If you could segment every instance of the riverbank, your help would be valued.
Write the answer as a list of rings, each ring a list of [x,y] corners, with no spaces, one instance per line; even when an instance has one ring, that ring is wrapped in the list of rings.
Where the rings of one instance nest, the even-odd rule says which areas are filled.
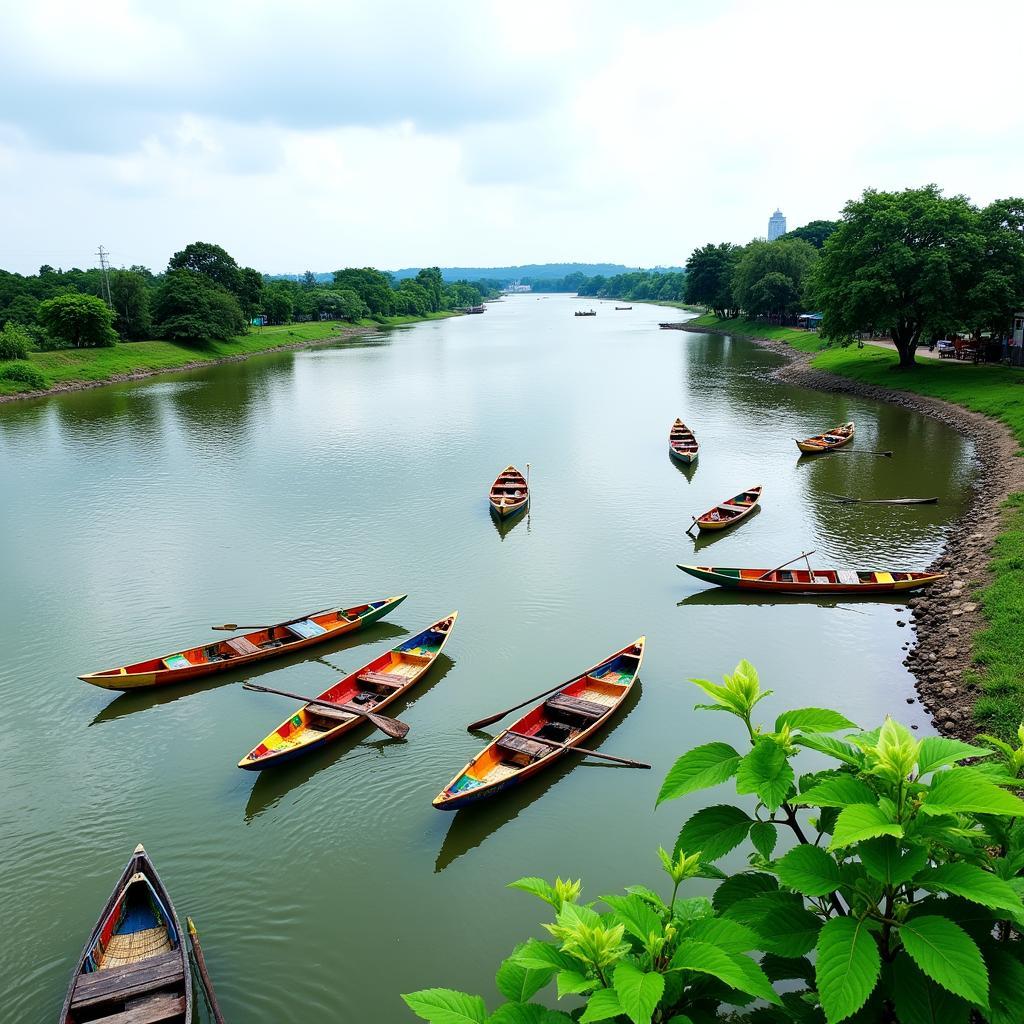
[[[158,340],[119,343],[109,348],[70,349],[32,353],[26,364],[41,372],[48,386],[41,389],[32,389],[18,382],[0,380],[0,403],[87,389],[114,383],[139,380],[165,373],[182,371],[244,360],[254,355],[300,349],[329,344],[385,328],[460,315],[444,311],[424,317],[398,316],[379,320],[362,320],[352,324],[333,322],[293,324],[253,329],[250,333],[227,340],[187,344]]]
[[[1014,734],[1024,715],[1024,639],[1018,626],[1024,615],[1024,391],[1024,374],[1004,367],[930,361],[909,372],[896,370],[893,355],[881,347],[829,347],[811,332],[744,321],[721,321],[707,315],[680,326],[683,330],[745,337],[784,356],[788,363],[776,374],[785,381],[821,390],[850,393],[907,407],[944,421],[972,440],[982,469],[969,512],[952,528],[943,554],[934,565],[948,576],[907,603],[916,624],[917,643],[909,646],[906,663],[916,675],[918,694],[940,732],[969,738],[980,729],[1007,736]]]

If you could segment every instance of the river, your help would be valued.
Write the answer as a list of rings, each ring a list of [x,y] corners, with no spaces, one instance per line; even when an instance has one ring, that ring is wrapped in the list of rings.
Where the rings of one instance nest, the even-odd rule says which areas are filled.
[[[657,329],[657,322],[687,317],[675,309],[522,294],[488,306],[487,314],[416,325],[320,348],[0,407],[0,688],[4,726],[0,749],[0,957],[4,965],[4,1021],[31,1024],[56,1018],[74,961],[133,845],[144,841],[183,915],[195,917],[228,1021],[410,1021],[398,994],[429,985],[465,988],[494,1000],[493,970],[515,943],[538,933],[545,907],[504,884],[523,875],[583,877],[588,899],[635,882],[661,886],[655,846],[671,846],[682,820],[709,799],[703,794],[653,809],[661,779],[679,753],[712,737],[740,742],[730,719],[691,711],[699,695],[688,677],[718,678],[746,656],[777,695],[762,705],[766,719],[787,707],[831,705],[870,728],[888,712],[928,730],[903,660],[900,604],[757,600],[707,589],[675,568],[676,561],[772,566],[810,547],[821,565],[916,568],[931,562],[967,501],[975,468],[969,444],[945,425],[902,408],[780,385],[770,377],[780,358],[743,340]],[[76,675],[203,642],[212,623],[276,621],[313,609],[408,592],[390,619],[306,659],[258,670],[262,683],[311,694],[455,608],[461,612],[444,660],[397,712],[413,729],[404,743],[366,729],[318,756],[257,776],[235,764],[295,703],[241,690],[239,673],[216,682],[121,696],[80,683]],[[482,744],[464,725],[573,675],[644,633],[649,637],[640,697],[598,742],[605,751],[654,762],[650,773],[574,760],[511,795],[452,816],[433,810],[429,801]],[[690,516],[757,482],[766,485],[760,512],[698,550],[684,531]],[[505,464],[532,465],[530,515],[500,531],[487,512],[486,488]],[[800,461],[793,440],[853,418],[859,449],[894,449],[894,459],[847,453]],[[701,460],[686,472],[667,455],[667,431],[678,414],[698,433]],[[939,505],[906,508],[833,505],[827,491],[867,496],[939,494]],[[573,309],[595,305],[598,317],[573,318]]]

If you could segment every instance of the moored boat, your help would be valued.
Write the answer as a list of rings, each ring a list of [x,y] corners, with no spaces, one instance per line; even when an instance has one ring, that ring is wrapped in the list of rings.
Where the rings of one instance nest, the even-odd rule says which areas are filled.
[[[597,316],[597,311],[592,309],[588,311],[577,311],[573,314],[578,317],[582,317]]]
[[[723,587],[754,591],[799,594],[873,594],[911,590],[931,584],[945,575],[941,573],[889,570],[787,568],[771,570],[767,569],[683,565],[679,563],[678,568],[696,578]]]
[[[837,426],[828,432],[802,440],[796,440],[797,448],[805,454],[814,454],[841,447],[853,440],[855,432],[855,423],[851,421]]]
[[[398,606],[407,594],[346,608],[328,609],[229,638],[183,650],[164,656],[79,676],[84,681],[106,689],[127,690],[183,682],[301,650],[337,638],[378,620]]]
[[[304,704],[237,763],[240,768],[257,771],[280,764],[322,747],[366,721],[363,717],[346,712],[346,704],[364,711],[378,712],[411,689],[434,664],[447,642],[458,615],[454,612],[348,675],[317,696],[317,700],[338,705],[337,710],[318,704]]]
[[[750,514],[758,504],[763,490],[762,485],[758,485],[732,497],[714,507],[699,517],[695,517],[695,522],[702,531],[712,531],[724,529],[737,523]]]
[[[627,311],[632,310],[633,306],[624,306],[620,307],[615,305],[614,309],[617,311]]]
[[[509,465],[498,476],[489,490],[489,503],[491,508],[499,517],[506,518],[513,516],[525,509],[530,499],[528,480],[516,467]]]
[[[681,420],[677,418],[670,429],[669,446],[670,455],[685,464],[691,464],[697,460],[699,453],[699,445],[693,433]]]
[[[61,1024],[113,1021],[135,1024],[189,1024],[192,1020],[192,979],[182,932],[173,903],[143,846],[138,845],[108,900],[75,968],[60,1018]]]
[[[608,722],[626,698],[638,677],[644,653],[645,637],[640,637],[637,641],[570,680],[494,739],[456,775],[433,801],[433,806],[442,810],[455,810],[510,789],[555,763],[568,752],[568,745],[578,745]]]

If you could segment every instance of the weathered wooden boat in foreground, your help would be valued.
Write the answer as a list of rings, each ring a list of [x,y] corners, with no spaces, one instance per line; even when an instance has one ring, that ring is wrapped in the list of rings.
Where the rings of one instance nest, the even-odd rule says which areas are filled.
[[[527,479],[516,467],[509,465],[498,476],[490,488],[489,503],[492,510],[501,518],[509,518],[524,510],[529,502],[529,487]]]
[[[339,705],[336,710],[317,704],[304,704],[237,763],[240,768],[257,771],[280,764],[322,747],[365,722],[363,717],[345,712],[345,706],[350,704],[363,711],[380,711],[412,688],[434,664],[447,642],[458,615],[456,611],[342,679],[317,696],[317,700]]]
[[[699,453],[699,445],[693,433],[681,420],[677,418],[670,429],[669,444],[669,453],[676,459],[684,464],[691,464],[697,460]]]
[[[404,601],[406,594],[344,609],[332,608],[229,638],[129,665],[79,676],[84,681],[100,687],[115,690],[127,690],[183,682],[294,652],[337,638],[380,619]]]
[[[678,568],[696,578],[723,587],[753,591],[800,594],[842,594],[863,595],[910,590],[928,585],[943,577],[942,573],[848,569],[801,569],[795,568],[770,570],[754,568],[716,567],[678,564]]]
[[[644,653],[645,637],[640,637],[637,641],[572,679],[532,709],[485,747],[434,799],[433,806],[442,810],[454,810],[508,790],[555,763],[569,751],[567,744],[580,745],[592,734],[605,725],[624,701],[638,677]]]
[[[763,489],[762,485],[757,485],[732,497],[724,502],[720,503],[699,517],[695,517],[695,522],[701,531],[712,531],[721,530],[736,524],[751,513],[759,502]]]
[[[181,929],[173,904],[142,844],[138,845],[108,900],[75,968],[60,1018],[61,1024],[102,1024],[191,1024],[193,996],[191,975]]]
[[[837,426],[826,433],[795,442],[800,451],[806,454],[813,454],[839,448],[853,440],[855,432],[855,423],[851,421]]]

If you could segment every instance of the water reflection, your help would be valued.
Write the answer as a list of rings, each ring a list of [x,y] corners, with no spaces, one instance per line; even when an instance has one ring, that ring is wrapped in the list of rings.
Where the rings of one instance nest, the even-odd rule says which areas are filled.
[[[761,513],[762,509],[759,502],[752,511],[744,517],[743,521],[719,531],[704,531],[687,534],[693,541],[694,552],[698,552],[723,539],[730,536],[737,531],[747,528]]]
[[[897,606],[904,604],[909,595],[896,593],[856,596],[843,595],[842,599],[803,594],[788,594],[745,591],[710,586],[706,589],[692,593],[676,603],[678,607],[725,607],[737,605],[771,607],[776,606],[807,605],[833,610],[860,611],[850,605],[863,604],[885,604]]]
[[[693,478],[697,470],[699,464],[699,460],[686,464],[681,462],[672,456],[668,455],[669,460],[675,469],[690,482]]]
[[[490,509],[490,515],[492,522],[502,541],[522,522],[526,524],[526,532],[530,533],[530,507],[528,506],[525,514],[521,514],[508,518],[499,516],[493,509]]]

